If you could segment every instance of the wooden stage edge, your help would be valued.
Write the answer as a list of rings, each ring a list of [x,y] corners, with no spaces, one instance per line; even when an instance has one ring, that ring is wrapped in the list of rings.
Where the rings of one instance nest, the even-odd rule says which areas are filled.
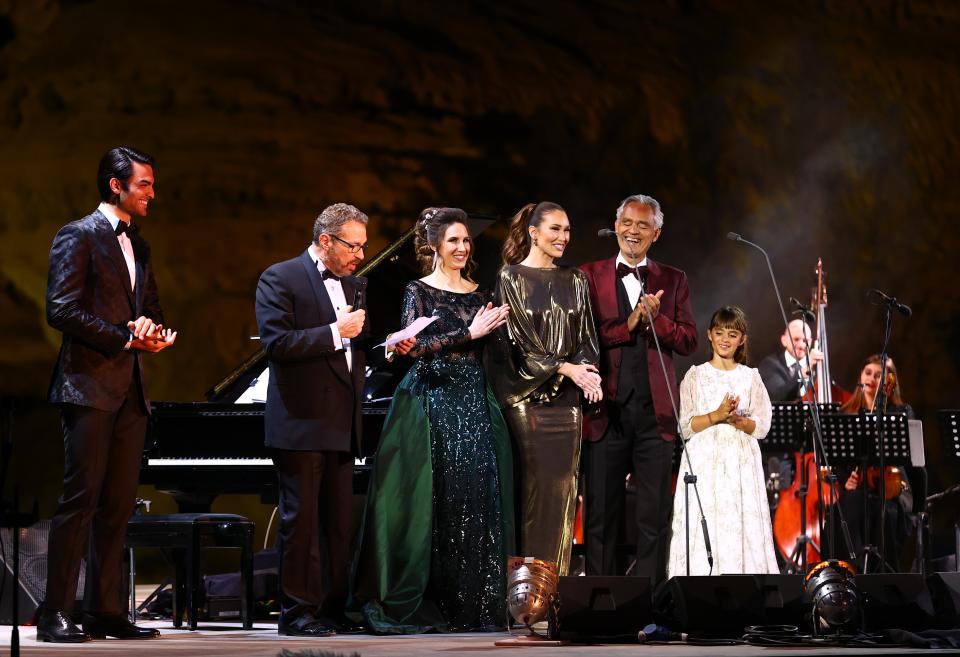
[[[566,654],[572,657],[591,657],[628,655],[693,657],[747,655],[761,655],[765,657],[807,655],[831,655],[956,654],[956,651],[888,648],[796,648],[778,649],[749,646],[699,646],[680,644],[645,646],[634,644],[596,645],[573,644],[566,646],[496,647],[494,641],[510,638],[508,633],[439,634],[395,636],[348,635],[314,639],[278,636],[275,624],[257,623],[252,631],[243,631],[238,623],[202,624],[196,632],[173,629],[169,621],[141,622],[145,626],[158,628],[162,634],[159,639],[140,641],[99,640],[81,644],[56,644],[36,642],[34,627],[20,627],[21,655],[50,657],[59,656],[89,657],[130,655],[183,657],[193,655],[208,657],[275,657],[284,651],[298,657],[396,657],[410,655],[446,656],[487,654],[497,656]],[[11,627],[3,625],[0,629],[0,655],[10,654]]]

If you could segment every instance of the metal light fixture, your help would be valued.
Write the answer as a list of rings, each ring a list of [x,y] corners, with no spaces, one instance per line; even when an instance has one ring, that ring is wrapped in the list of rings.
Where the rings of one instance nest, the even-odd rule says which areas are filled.
[[[507,583],[507,612],[512,619],[529,630],[530,634],[508,640],[495,642],[496,645],[519,645],[525,642],[540,643],[549,638],[537,632],[533,625],[547,619],[557,601],[558,576],[556,563],[531,557],[509,557],[507,564],[508,568]]]
[[[804,588],[812,603],[812,623],[814,636],[818,636],[822,630],[829,629],[836,635],[847,629],[856,629],[862,626],[862,614],[861,597],[855,582],[855,569],[849,562],[838,560],[828,560],[816,564],[805,577]]]

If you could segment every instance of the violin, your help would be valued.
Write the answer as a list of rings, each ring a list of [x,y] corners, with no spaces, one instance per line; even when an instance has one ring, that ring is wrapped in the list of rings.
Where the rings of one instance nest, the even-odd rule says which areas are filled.
[[[901,469],[896,466],[885,466],[884,470],[885,474],[883,478],[884,484],[883,498],[888,501],[895,499],[905,490],[906,486]],[[852,474],[857,476],[857,488],[865,487],[875,495],[880,496],[880,466],[868,466],[866,470],[866,477],[860,478],[859,468],[855,469]]]
[[[883,479],[884,485],[883,498],[888,501],[895,499],[906,489],[906,485],[901,468],[894,466],[885,466]],[[880,496],[880,486],[881,479],[879,466],[872,465],[867,467],[866,476],[863,482],[869,491],[875,495]],[[894,372],[887,370],[884,384],[884,398],[888,400],[896,384],[896,376]]]

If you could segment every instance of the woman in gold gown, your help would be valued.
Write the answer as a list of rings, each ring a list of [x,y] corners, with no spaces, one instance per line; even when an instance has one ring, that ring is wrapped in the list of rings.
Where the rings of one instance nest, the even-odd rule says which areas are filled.
[[[567,573],[570,559],[582,421],[581,400],[594,403],[602,399],[601,382],[597,367],[599,352],[586,278],[577,268],[559,266],[554,262],[562,255],[570,240],[570,223],[564,210],[558,204],[544,202],[526,205],[514,217],[503,250],[503,261],[495,291],[496,303],[511,306],[507,325],[498,330],[488,352],[488,376],[508,424],[515,445],[520,554],[556,562],[561,575]]]

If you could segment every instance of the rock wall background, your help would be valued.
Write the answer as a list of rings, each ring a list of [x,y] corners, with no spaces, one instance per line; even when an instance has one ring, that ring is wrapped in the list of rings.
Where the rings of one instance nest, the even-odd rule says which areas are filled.
[[[379,1],[358,4],[242,1],[170,2],[139,6],[117,1],[0,1],[0,395],[18,398],[16,478],[49,515],[59,488],[61,438],[56,416],[41,402],[60,338],[44,324],[43,304],[49,244],[58,227],[96,207],[95,164],[105,149],[127,142],[157,156],[158,197],[142,229],[152,245],[168,324],[181,330],[177,346],[151,363],[154,399],[196,399],[252,350],[254,285],[262,269],[305,248],[314,216],[331,201],[348,200],[371,214],[374,252],[408,228],[424,205],[453,205],[506,217],[529,200],[552,199],[567,207],[575,230],[571,264],[609,255],[611,245],[594,238],[624,195],[645,191],[663,202],[667,226],[652,256],[684,268],[690,276],[695,310],[702,327],[720,303],[741,304],[752,320],[751,345],[757,359],[775,347],[781,324],[761,256],[724,238],[734,230],[770,249],[783,295],[808,299],[817,257],[822,257],[829,275],[831,359],[835,379],[850,387],[861,359],[881,347],[880,314],[864,298],[868,288],[883,288],[914,307],[912,320],[896,319],[891,350],[899,365],[904,394],[925,420],[929,454],[938,454],[935,410],[958,405],[960,291],[955,284],[959,205],[960,8],[946,0],[765,3],[757,1],[431,3]],[[941,460],[935,475],[946,482],[955,479]]]

